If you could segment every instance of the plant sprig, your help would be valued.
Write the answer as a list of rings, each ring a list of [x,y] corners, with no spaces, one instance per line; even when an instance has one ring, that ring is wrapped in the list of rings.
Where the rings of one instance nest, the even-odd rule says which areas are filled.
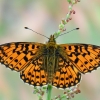
[[[75,10],[73,10],[73,5],[78,4],[76,3],[81,1],[79,0],[67,0],[69,4],[68,10],[69,9],[68,13],[66,14],[66,18],[61,20],[61,22],[60,22],[58,31],[54,33],[55,38],[57,38],[62,32],[66,31],[65,26],[71,19],[72,21],[71,14],[75,14]]]
[[[77,85],[71,88],[64,90],[66,91],[62,93],[64,94],[56,96],[52,99],[50,100],[64,100],[62,99],[71,100],[69,99],[74,98],[74,94],[77,94],[81,92],[79,88],[80,84]]]

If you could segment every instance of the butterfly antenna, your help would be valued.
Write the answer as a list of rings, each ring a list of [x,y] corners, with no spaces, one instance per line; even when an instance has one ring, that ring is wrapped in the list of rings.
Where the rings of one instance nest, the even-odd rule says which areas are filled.
[[[36,33],[49,39],[48,37],[35,31],[27,27],[23,27],[26,29],[28,29]]]
[[[57,38],[62,35],[69,33],[75,30],[79,30],[79,28],[74,28],[76,29],[72,29],[72,30],[65,33],[61,34],[60,35],[55,38]]]

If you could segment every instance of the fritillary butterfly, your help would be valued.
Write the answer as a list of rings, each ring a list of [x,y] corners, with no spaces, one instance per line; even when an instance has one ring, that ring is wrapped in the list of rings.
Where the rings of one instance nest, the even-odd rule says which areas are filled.
[[[45,44],[34,42],[16,42],[8,43],[0,45],[0,62],[8,67],[12,70],[14,70],[20,72],[20,76],[23,81],[30,84],[30,85],[37,86],[42,86],[47,84],[51,84],[56,87],[61,88],[69,88],[79,83],[81,79],[81,73],[86,74],[84,73],[90,72],[93,70],[97,69],[98,66],[99,68],[100,62],[100,46],[93,45],[89,44],[56,44],[56,42],[54,36],[55,35],[51,35],[48,42]]]

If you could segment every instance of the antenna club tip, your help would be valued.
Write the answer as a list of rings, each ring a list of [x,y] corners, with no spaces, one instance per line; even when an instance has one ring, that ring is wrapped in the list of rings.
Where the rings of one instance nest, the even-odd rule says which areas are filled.
[[[25,27],[23,28],[28,29],[28,27]]]
[[[76,30],[79,30],[79,28],[76,28]]]

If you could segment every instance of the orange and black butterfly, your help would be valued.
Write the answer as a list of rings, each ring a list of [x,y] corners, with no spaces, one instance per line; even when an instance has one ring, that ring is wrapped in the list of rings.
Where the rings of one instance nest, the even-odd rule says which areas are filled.
[[[96,69],[100,66],[100,46],[93,45],[89,44],[81,44],[77,43],[69,44],[56,44],[56,39],[55,41],[54,35],[51,35],[48,42],[45,44],[34,42],[16,42],[8,43],[0,45],[0,62],[8,67],[12,70],[14,70],[20,72],[20,76],[23,81],[30,84],[30,85],[37,86],[41,86],[49,84],[51,84],[56,87],[59,88],[69,88],[79,83],[81,79],[81,75]]]

